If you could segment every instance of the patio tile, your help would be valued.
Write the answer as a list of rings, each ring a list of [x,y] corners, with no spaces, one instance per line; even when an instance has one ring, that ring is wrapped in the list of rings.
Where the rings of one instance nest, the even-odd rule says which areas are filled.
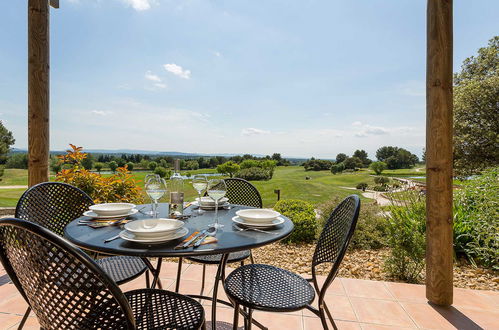
[[[199,264],[191,264],[181,275],[181,280],[192,280],[201,281],[202,279],[202,270],[203,266]],[[216,268],[211,266],[207,266],[206,269],[205,279],[207,283],[212,283],[214,282],[217,270]]]
[[[28,306],[27,304],[23,298],[20,294],[18,294],[6,299],[2,299],[0,302],[0,311],[4,313],[10,313],[15,314],[24,315],[25,312]]]
[[[367,299],[352,297],[350,299],[354,310],[360,322],[403,327],[412,327],[415,325],[398,302],[394,301],[370,299]]]
[[[36,317],[34,316],[30,316],[27,320],[23,327],[23,330],[39,330],[40,328],[40,326]],[[20,322],[11,328],[12,329],[17,329]]]
[[[232,309],[222,308],[217,308],[217,330],[232,330],[233,318],[234,314]],[[211,307],[205,307],[205,317],[207,321],[207,329],[211,329]],[[243,319],[240,314],[238,325],[239,329],[243,329]]]
[[[429,304],[406,303],[402,303],[403,307],[416,323],[420,327],[428,329],[482,329],[480,328],[490,329],[499,327],[499,312],[483,311],[452,307],[442,307]]]
[[[313,330],[322,329],[322,324],[319,318],[313,318],[305,317],[304,320],[304,330]],[[339,321],[335,320],[335,323],[339,330],[360,330],[361,328],[359,324],[355,322],[341,321]],[[330,327],[332,326],[328,323]]]
[[[161,278],[171,279],[175,280],[177,275],[178,265],[177,263],[169,262],[167,263],[163,263],[161,268],[160,277]],[[182,265],[181,275],[182,274],[192,265],[184,262]],[[156,261],[151,261],[154,266],[155,268],[156,266]]]
[[[341,278],[335,278],[331,284],[330,285],[326,292],[326,295],[346,295],[345,290],[342,283]],[[322,287],[323,283],[325,282],[326,276],[317,276],[319,287]],[[305,278],[309,278],[312,276],[308,275],[304,275],[303,277]]]
[[[384,283],[384,282],[357,279],[343,278],[341,280],[344,287],[347,295],[353,297],[362,297],[374,299],[381,299],[394,300],[394,298],[388,290]]]
[[[281,313],[274,313],[258,311],[254,311],[254,318],[270,329],[302,330],[303,328],[302,321],[302,317],[298,315],[294,315]]]
[[[12,284],[8,283],[10,284],[5,284],[0,286],[0,295],[1,299],[0,303],[5,299],[7,299],[15,295],[19,295],[19,291],[17,289],[14,284]]]
[[[348,297],[344,296],[334,295],[326,295],[325,301],[332,315],[334,320],[357,321],[357,318]],[[318,317],[314,313],[304,308],[303,313],[304,317]],[[317,308],[317,303],[314,303],[313,306]]]
[[[373,324],[369,324],[361,323],[360,325],[363,330],[401,330],[414,329],[418,329],[415,327],[408,327],[392,326]]]
[[[487,297],[493,301],[494,306],[496,309],[499,308],[499,291],[492,291],[486,290],[482,290],[480,291],[474,291],[476,292],[480,295],[486,296]]]
[[[211,291],[213,287],[213,283],[205,283],[205,286],[202,292],[201,289],[201,281],[183,280],[180,281],[179,293],[183,294],[206,295]],[[168,288],[163,288],[172,291],[174,291],[175,285],[174,281]]]
[[[421,285],[413,284],[401,283],[389,282],[385,282],[385,284],[391,294],[399,301],[403,301],[425,303],[428,301],[426,297],[426,290],[425,286]]]
[[[19,323],[22,319],[22,316],[12,314],[8,314],[0,313],[0,327],[3,329],[8,329]]]
[[[454,299],[453,306],[458,307],[470,308],[474,309],[493,310],[497,310],[497,305],[492,298],[488,297],[490,296],[481,295],[475,291],[464,289],[458,288],[454,288]]]

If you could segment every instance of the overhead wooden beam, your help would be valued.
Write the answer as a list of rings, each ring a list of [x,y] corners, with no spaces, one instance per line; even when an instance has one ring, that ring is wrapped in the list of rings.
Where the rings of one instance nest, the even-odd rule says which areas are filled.
[[[50,6],[52,6],[54,8],[59,8],[59,0],[50,0],[49,2]]]
[[[29,0],[28,3],[28,159],[28,180],[30,187],[38,183],[48,181],[49,177],[48,167],[49,159],[49,2],[46,0]]]
[[[426,128],[426,153],[427,193],[426,200],[427,224],[426,231],[427,235],[426,268],[426,296],[430,302],[440,305],[451,305],[453,301],[453,234],[452,195],[453,157],[452,153],[453,111],[453,19],[452,0],[428,0],[427,9],[427,65],[426,88],[427,119]]]

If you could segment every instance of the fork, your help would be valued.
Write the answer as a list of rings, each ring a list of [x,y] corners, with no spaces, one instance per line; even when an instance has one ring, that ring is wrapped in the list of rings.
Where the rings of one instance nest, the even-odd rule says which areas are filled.
[[[270,232],[262,230],[255,228],[241,228],[237,226],[234,227],[239,231],[254,231],[268,234],[277,235],[278,235],[278,233],[272,232]]]
[[[118,235],[111,237],[105,240],[104,239],[104,243],[107,243],[119,238],[120,238],[120,237],[119,233]]]

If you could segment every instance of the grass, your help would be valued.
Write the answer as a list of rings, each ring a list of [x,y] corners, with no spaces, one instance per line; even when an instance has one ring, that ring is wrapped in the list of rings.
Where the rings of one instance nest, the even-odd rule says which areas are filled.
[[[364,182],[370,185],[374,185],[372,171],[365,169],[357,172],[332,175],[331,171],[305,171],[303,167],[297,166],[289,166],[287,167],[277,167],[271,181],[252,181],[262,195],[263,202],[265,207],[272,207],[277,200],[277,194],[273,192],[278,189],[281,191],[281,199],[302,199],[317,204],[327,201],[334,196],[345,197],[353,193],[360,194],[360,191],[346,188],[355,188],[357,184]],[[19,185],[27,185],[27,170],[15,169],[6,169],[1,181],[0,186]],[[0,207],[9,206],[15,206],[24,189],[0,189]],[[406,170],[387,170],[382,173],[387,176],[425,176],[425,171]],[[185,200],[193,200],[197,195],[189,180],[186,180],[184,189],[185,195]],[[142,188],[145,175],[151,173],[150,171],[132,171],[137,182]],[[206,173],[216,173],[216,169],[198,169],[200,170],[182,171],[182,174],[190,173],[192,175]],[[103,174],[107,176],[111,174]]]

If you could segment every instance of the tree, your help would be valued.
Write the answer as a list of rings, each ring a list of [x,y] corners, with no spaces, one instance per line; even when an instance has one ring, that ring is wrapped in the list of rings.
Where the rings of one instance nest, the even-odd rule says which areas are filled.
[[[333,174],[340,173],[345,169],[344,163],[338,163],[340,164],[335,164],[331,166],[331,171]]]
[[[345,169],[350,169],[361,168],[363,165],[362,160],[357,157],[348,157],[343,163],[345,167]]]
[[[383,171],[387,169],[387,164],[384,162],[378,161],[370,164],[370,168],[374,171],[376,175],[380,175]]]
[[[360,159],[365,167],[370,166],[368,165],[372,162],[369,158],[368,160],[368,155],[366,151],[364,150],[356,150],[353,155],[353,157],[356,157]]]
[[[223,174],[228,174],[231,178],[233,177],[235,173],[239,172],[241,168],[239,165],[232,161],[229,161],[217,166],[217,172]]]
[[[51,170],[52,170],[54,174],[55,172],[56,174],[61,171],[62,165],[58,158],[56,157],[50,157],[49,165]]]
[[[151,171],[154,171],[155,169],[158,165],[158,163],[154,161],[150,161],[152,162],[149,162],[148,166]]]
[[[104,166],[104,164],[100,162],[96,162],[94,165],[94,168],[100,173],[102,169]]]
[[[116,160],[116,164],[117,163],[119,167],[122,167],[126,164],[126,160],[123,158],[119,158]],[[121,155],[125,157],[127,156],[125,155]]]
[[[411,168],[419,161],[418,157],[407,150],[402,148],[389,146],[385,146],[378,149],[376,153],[376,156],[378,160],[386,163],[389,170],[390,169]]]
[[[337,153],[336,159],[337,160],[335,160],[337,164],[341,163],[348,157],[347,155],[343,153],[339,153],[338,155]]]
[[[377,184],[384,186],[386,186],[389,182],[391,180],[387,177],[382,176],[378,176],[374,178],[374,182]]]
[[[488,46],[478,50],[478,54],[465,59],[460,71],[454,75],[454,168],[456,174],[461,177],[465,177],[479,173],[486,168],[499,165],[499,36],[495,36],[489,42]]]
[[[10,150],[10,146],[12,146],[15,142],[15,140],[11,131],[10,131],[4,126],[2,121],[0,119],[0,164],[4,164],[6,162],[7,156],[6,156]]]
[[[129,171],[133,171],[134,167],[134,163],[132,162],[127,162],[126,164],[127,168]]]
[[[94,159],[92,155],[91,154],[87,154],[87,156],[81,161],[81,165],[87,170],[91,170],[93,167]]]
[[[169,178],[171,175],[171,170],[169,170],[161,166],[157,166],[154,171],[154,173],[159,175],[162,178]]]
[[[111,171],[114,173],[118,167],[118,166],[117,162],[113,161],[112,161],[108,163],[108,165]]]

